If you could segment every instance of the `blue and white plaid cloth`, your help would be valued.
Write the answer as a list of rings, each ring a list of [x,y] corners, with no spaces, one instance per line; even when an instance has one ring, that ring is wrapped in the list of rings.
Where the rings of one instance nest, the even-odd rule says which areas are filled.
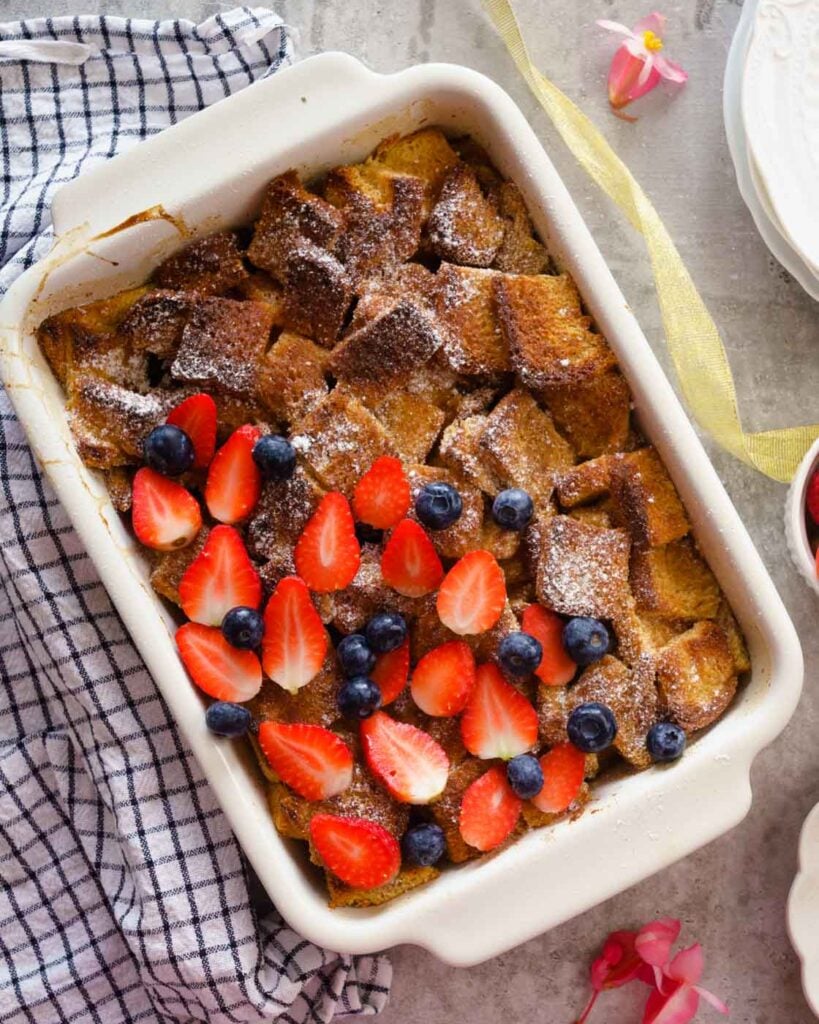
[[[31,455],[6,394],[0,393],[0,833],[0,1022],[7,1024],[155,1024],[171,1022],[325,1022],[335,1015],[378,1012],[387,1002],[390,964],[382,957],[346,957],[314,947],[289,929],[253,883],[229,827],[128,636],[76,535]],[[0,139],[3,191],[0,207],[0,293],[50,247],[49,210],[53,192],[76,174],[281,67],[292,59],[288,34],[278,17],[268,10],[241,8],[200,24],[85,17],[34,20],[0,24]]]

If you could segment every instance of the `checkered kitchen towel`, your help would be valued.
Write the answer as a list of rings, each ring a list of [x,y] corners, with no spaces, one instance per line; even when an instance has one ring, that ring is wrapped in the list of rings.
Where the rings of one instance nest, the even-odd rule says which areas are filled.
[[[0,1022],[43,1024],[119,1024],[123,1022],[323,1022],[338,1014],[375,1013],[386,1004],[390,965],[380,957],[342,957],[309,944],[291,931],[258,893],[252,897],[248,872],[223,815],[126,633],[81,545],[36,465],[5,394],[0,393],[0,990]],[[4,190],[0,208],[0,291],[49,248],[49,199],[61,182],[287,63],[291,57],[287,31],[271,11],[242,8],[199,24],[87,17],[0,24],[0,141]]]

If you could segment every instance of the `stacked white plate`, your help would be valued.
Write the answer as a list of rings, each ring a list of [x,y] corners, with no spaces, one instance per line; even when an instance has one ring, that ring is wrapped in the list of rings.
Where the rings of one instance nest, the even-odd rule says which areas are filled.
[[[740,191],[769,250],[814,299],[819,299],[819,0],[746,0],[728,58],[724,86],[724,113],[726,132]]]

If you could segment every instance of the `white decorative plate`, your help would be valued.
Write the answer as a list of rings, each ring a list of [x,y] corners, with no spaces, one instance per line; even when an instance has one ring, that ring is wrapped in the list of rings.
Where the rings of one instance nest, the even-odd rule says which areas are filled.
[[[741,89],[742,116],[749,148],[778,221],[792,246],[814,273],[819,273],[819,0],[761,0],[757,8],[747,54]]]
[[[819,806],[818,804],[806,818],[801,834],[799,849],[799,871],[791,889],[788,904],[788,927],[792,943],[802,961],[802,982],[807,1002],[815,1015],[819,1016]]]
[[[747,51],[759,0],[746,0],[739,24],[734,35],[726,67],[723,98],[726,135],[735,169],[739,190],[766,245],[777,260],[800,284],[812,298],[819,300],[819,280],[782,235],[781,230],[771,218],[773,211],[769,206],[769,201],[758,194],[756,188],[757,169],[751,164],[742,116],[740,90]]]

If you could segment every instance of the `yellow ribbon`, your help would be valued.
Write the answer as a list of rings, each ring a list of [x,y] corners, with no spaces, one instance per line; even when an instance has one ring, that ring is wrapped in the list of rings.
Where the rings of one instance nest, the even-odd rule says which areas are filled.
[[[531,59],[509,0],[482,0],[485,7],[522,75],[575,158],[604,192],[616,203],[635,229],[642,234],[647,245],[668,346],[685,399],[698,423],[732,454],[777,481],[788,482],[811,443],[819,436],[819,425],[746,433],[742,428],[734,383],[724,346],[715,325],[663,223],[635,179],[590,120],[565,95],[536,68]]]

